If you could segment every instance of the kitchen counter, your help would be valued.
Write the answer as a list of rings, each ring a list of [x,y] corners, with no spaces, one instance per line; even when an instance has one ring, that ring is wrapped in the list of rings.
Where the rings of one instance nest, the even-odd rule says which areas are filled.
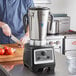
[[[0,63],[0,64],[4,66],[7,71],[9,71],[10,75],[13,76],[69,76],[68,69],[66,61],[66,57],[65,56],[60,54],[56,52],[55,53],[56,66],[55,69],[55,74],[50,75],[52,74],[36,74],[32,72],[26,67],[23,65],[23,60],[18,61],[20,60],[16,61],[6,62]]]
[[[9,71],[10,74],[11,76],[69,76],[69,73],[68,73],[68,67],[67,67],[66,59],[65,56],[61,55],[57,53],[55,53],[55,59],[56,59],[56,67],[55,67],[55,74],[52,74],[52,75],[51,74],[36,74],[32,72],[26,67],[23,64],[23,61],[15,61],[15,62],[10,62],[10,63],[7,62],[7,63],[5,63],[5,66],[8,66],[6,68],[7,71]],[[9,70],[8,67],[12,69]],[[11,67],[9,67],[9,64]],[[12,65],[14,65],[13,68]],[[12,68],[11,67],[12,67]]]
[[[12,76],[69,76],[68,69],[65,56],[63,55],[61,55],[57,53],[55,53],[56,62],[55,73],[55,74],[50,75],[52,74],[36,74],[30,71],[28,68],[24,67],[24,65],[22,64],[15,65],[14,67],[10,72],[11,75],[12,73]]]

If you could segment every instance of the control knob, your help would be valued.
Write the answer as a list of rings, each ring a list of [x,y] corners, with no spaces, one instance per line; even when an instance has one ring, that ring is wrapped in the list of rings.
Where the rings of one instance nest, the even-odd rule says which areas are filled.
[[[41,55],[44,56],[46,55],[46,52],[45,51],[41,51]]]

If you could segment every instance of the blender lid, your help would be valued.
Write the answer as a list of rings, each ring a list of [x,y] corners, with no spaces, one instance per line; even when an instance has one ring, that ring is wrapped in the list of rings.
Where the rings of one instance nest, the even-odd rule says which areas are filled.
[[[46,7],[33,7],[29,8],[29,10],[50,10],[50,8]]]

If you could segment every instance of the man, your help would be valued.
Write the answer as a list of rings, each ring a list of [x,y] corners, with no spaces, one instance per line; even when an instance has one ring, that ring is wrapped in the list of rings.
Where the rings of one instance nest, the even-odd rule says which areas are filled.
[[[23,24],[23,16],[28,13],[28,9],[33,6],[33,1],[31,0],[0,0],[0,44],[2,44],[15,43],[10,39],[10,35],[12,34],[22,41],[23,43],[23,45],[26,41],[25,42],[26,39],[25,38],[27,34],[28,36],[29,28],[27,28],[27,32],[25,35],[25,28],[24,30],[25,26]]]

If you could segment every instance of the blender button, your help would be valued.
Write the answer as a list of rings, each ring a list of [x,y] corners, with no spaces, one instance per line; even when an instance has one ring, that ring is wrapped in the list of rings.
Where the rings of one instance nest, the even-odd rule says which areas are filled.
[[[54,42],[49,42],[50,45],[54,44],[52,43]]]
[[[49,57],[51,56],[47,56],[47,59],[51,58]]]
[[[40,57],[37,57],[37,60],[40,60]]]
[[[61,43],[58,41],[56,41],[57,46],[59,44]]]
[[[43,50],[41,53],[42,56],[45,56],[46,54]]]

